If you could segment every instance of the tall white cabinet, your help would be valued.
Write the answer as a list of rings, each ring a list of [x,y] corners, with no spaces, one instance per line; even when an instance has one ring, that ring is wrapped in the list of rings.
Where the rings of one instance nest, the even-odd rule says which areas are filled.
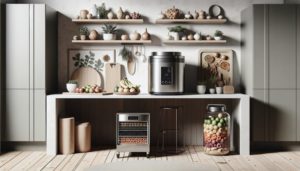
[[[299,63],[300,59],[299,53],[300,35],[300,5],[283,5],[275,4],[269,5],[257,4],[245,9],[242,13],[242,39],[245,42],[242,47],[242,81],[245,86],[246,93],[252,96],[251,107],[251,137],[253,142],[300,142],[300,129],[299,86],[299,75],[300,67]]]
[[[45,141],[46,133],[46,94],[56,92],[57,80],[57,29],[56,12],[42,4],[6,4],[6,50],[5,67],[4,71],[5,75],[5,97],[3,117],[4,130],[3,132],[5,141]]]

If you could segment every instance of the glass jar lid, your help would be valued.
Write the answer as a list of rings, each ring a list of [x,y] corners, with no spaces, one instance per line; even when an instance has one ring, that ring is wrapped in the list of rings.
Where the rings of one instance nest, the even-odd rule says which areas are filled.
[[[210,112],[225,112],[226,110],[226,105],[222,104],[208,104],[207,106],[207,110]]]

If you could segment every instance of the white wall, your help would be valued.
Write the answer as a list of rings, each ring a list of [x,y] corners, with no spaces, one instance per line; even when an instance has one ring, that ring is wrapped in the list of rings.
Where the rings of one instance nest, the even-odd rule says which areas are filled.
[[[234,68],[236,77],[235,77],[237,86],[239,82],[241,54],[240,45],[241,36],[240,25],[240,12],[251,4],[258,3],[284,3],[284,0],[204,0],[140,0],[101,0],[103,1],[95,0],[32,0],[19,0],[20,3],[45,3],[47,4],[69,18],[75,18],[81,9],[89,9],[94,4],[100,4],[104,1],[107,7],[112,7],[115,12],[120,6],[131,11],[138,11],[149,19],[146,24],[140,25],[120,25],[120,28],[124,29],[129,32],[136,30],[142,33],[146,27],[149,32],[155,36],[153,45],[146,46],[146,53],[148,57],[152,51],[170,51],[172,50],[181,51],[186,58],[186,64],[190,65],[187,70],[188,80],[187,89],[190,91],[194,91],[197,80],[197,71],[196,67],[199,62],[199,54],[201,50],[209,48],[228,48],[233,49],[236,55],[236,67]],[[188,28],[206,34],[212,34],[217,29],[222,30],[228,38],[228,44],[216,46],[204,46],[200,45],[186,46],[169,46],[161,44],[161,40],[166,36],[168,32],[167,28],[172,25],[159,25],[153,24],[161,10],[164,10],[174,5],[184,11],[192,11],[202,9],[207,11],[210,5],[217,4],[223,7],[230,22],[224,25],[184,25]],[[143,93],[148,91],[147,87],[148,83],[147,78],[147,63],[140,62],[138,65],[138,69],[135,75],[128,78],[135,82],[141,84]],[[64,47],[60,49],[60,53],[59,58],[67,58],[66,52],[68,48],[75,48],[79,46],[70,44],[72,37],[68,35],[69,39],[61,39],[59,46]],[[67,24],[66,26],[60,27],[60,32],[67,34],[74,34],[76,33],[68,33],[69,27]],[[63,77],[60,81],[59,85],[61,92],[64,88],[64,83],[69,78]],[[107,46],[107,48],[117,48],[117,55],[121,46]],[[101,31],[100,26],[95,26],[97,30]],[[121,61],[121,57],[117,56],[117,61]],[[62,70],[60,74],[66,74]],[[85,46],[87,49],[89,46]]]

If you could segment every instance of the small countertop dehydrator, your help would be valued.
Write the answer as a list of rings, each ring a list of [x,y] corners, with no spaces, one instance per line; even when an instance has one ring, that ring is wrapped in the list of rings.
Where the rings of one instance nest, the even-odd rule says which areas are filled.
[[[150,149],[150,114],[148,113],[117,113],[116,122],[116,144],[117,158],[119,158],[120,151],[121,152],[144,152],[146,153],[147,157],[149,157]]]

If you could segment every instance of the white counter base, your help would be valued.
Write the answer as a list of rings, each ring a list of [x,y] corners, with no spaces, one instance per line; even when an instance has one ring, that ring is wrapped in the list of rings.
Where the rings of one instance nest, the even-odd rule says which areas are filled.
[[[62,110],[62,104],[60,103],[62,100],[75,99],[81,100],[88,99],[184,99],[204,99],[215,99],[238,100],[237,106],[235,110],[236,114],[232,116],[237,123],[239,127],[239,153],[242,155],[250,155],[250,96],[241,94],[215,94],[211,95],[209,94],[201,95],[197,94],[193,95],[166,95],[162,96],[160,95],[156,95],[142,94],[129,96],[127,95],[113,95],[91,94],[56,94],[54,95],[48,95],[47,98],[47,154],[53,155],[57,154],[58,144],[58,134],[57,136],[58,128],[58,116]]]

